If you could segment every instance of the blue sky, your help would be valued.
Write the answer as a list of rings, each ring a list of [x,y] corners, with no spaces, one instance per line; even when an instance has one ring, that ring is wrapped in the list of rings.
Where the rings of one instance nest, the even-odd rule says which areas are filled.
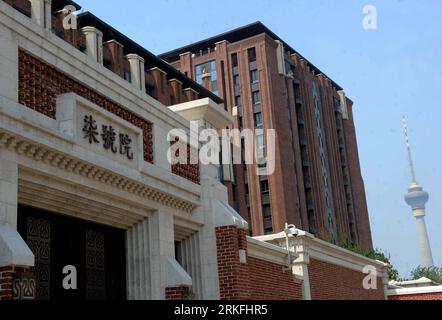
[[[430,194],[426,218],[435,261],[438,266],[442,266],[442,204],[441,189],[442,173],[440,166],[442,159],[441,137],[442,123],[442,1],[438,0],[343,0],[339,1],[319,0],[226,0],[222,1],[180,0],[145,1],[127,0],[123,2],[115,0],[102,1],[78,0],[84,9],[92,12],[152,52],[158,54],[255,21],[260,20],[345,89],[347,94],[355,103],[354,108],[362,170],[365,181],[373,236],[375,246],[388,251],[402,276],[406,277],[419,262],[416,225],[409,208],[402,199],[410,182],[402,126],[402,116],[407,115],[418,180]],[[364,5],[375,5],[378,13],[378,29],[369,31],[362,28],[363,10]]]

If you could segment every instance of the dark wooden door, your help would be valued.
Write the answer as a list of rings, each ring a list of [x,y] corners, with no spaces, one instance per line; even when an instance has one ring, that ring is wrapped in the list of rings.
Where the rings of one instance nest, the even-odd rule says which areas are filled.
[[[105,226],[25,206],[19,206],[18,223],[18,230],[33,252],[36,259],[35,271],[37,299],[42,300],[122,300],[126,298],[125,259],[125,230]],[[63,280],[69,275],[63,273],[63,269],[68,266],[76,267],[77,289],[66,289],[63,285]]]

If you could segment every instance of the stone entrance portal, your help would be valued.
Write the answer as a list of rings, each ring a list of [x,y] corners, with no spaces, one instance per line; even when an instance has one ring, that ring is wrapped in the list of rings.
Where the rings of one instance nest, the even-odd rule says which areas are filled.
[[[36,300],[56,300],[71,299],[84,300],[126,300],[126,279],[125,230],[110,227],[88,222],[83,220],[52,213],[26,206],[18,206],[18,231],[31,249],[35,256],[35,264],[34,273],[36,281]],[[76,268],[77,290],[66,290],[63,286],[63,281],[72,271],[67,274],[62,273],[66,266],[72,266]]]

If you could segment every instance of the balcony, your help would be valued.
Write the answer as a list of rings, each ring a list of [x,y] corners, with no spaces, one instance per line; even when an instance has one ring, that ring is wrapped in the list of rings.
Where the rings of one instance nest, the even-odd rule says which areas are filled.
[[[345,143],[343,139],[341,138],[339,138],[338,141],[339,148],[342,150],[345,149]]]
[[[342,121],[337,121],[336,124],[336,126],[338,130],[342,130],[343,129],[342,125]]]
[[[300,145],[303,146],[307,146],[307,139],[305,135],[301,135],[303,136],[300,136]]]
[[[304,119],[302,115],[298,115],[297,120],[298,125],[303,126],[305,123]]]
[[[272,228],[272,218],[270,217],[264,217],[264,229]]]
[[[261,196],[261,201],[263,205],[270,204],[270,198],[269,193],[263,193]]]
[[[309,160],[304,159],[303,161],[302,159],[302,163],[303,167],[310,167],[310,163]]]
[[[312,183],[311,179],[307,177],[308,178],[304,178],[304,185],[305,189],[312,189]]]

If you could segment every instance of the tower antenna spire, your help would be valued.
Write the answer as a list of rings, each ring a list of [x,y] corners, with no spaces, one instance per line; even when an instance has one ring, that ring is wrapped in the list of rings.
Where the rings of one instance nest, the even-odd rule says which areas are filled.
[[[410,170],[412,181],[413,183],[417,183],[416,178],[415,170],[414,168],[414,164],[412,156],[410,143],[409,139],[408,132],[407,124],[405,116],[403,116],[403,121],[405,138],[408,155],[408,158]]]

